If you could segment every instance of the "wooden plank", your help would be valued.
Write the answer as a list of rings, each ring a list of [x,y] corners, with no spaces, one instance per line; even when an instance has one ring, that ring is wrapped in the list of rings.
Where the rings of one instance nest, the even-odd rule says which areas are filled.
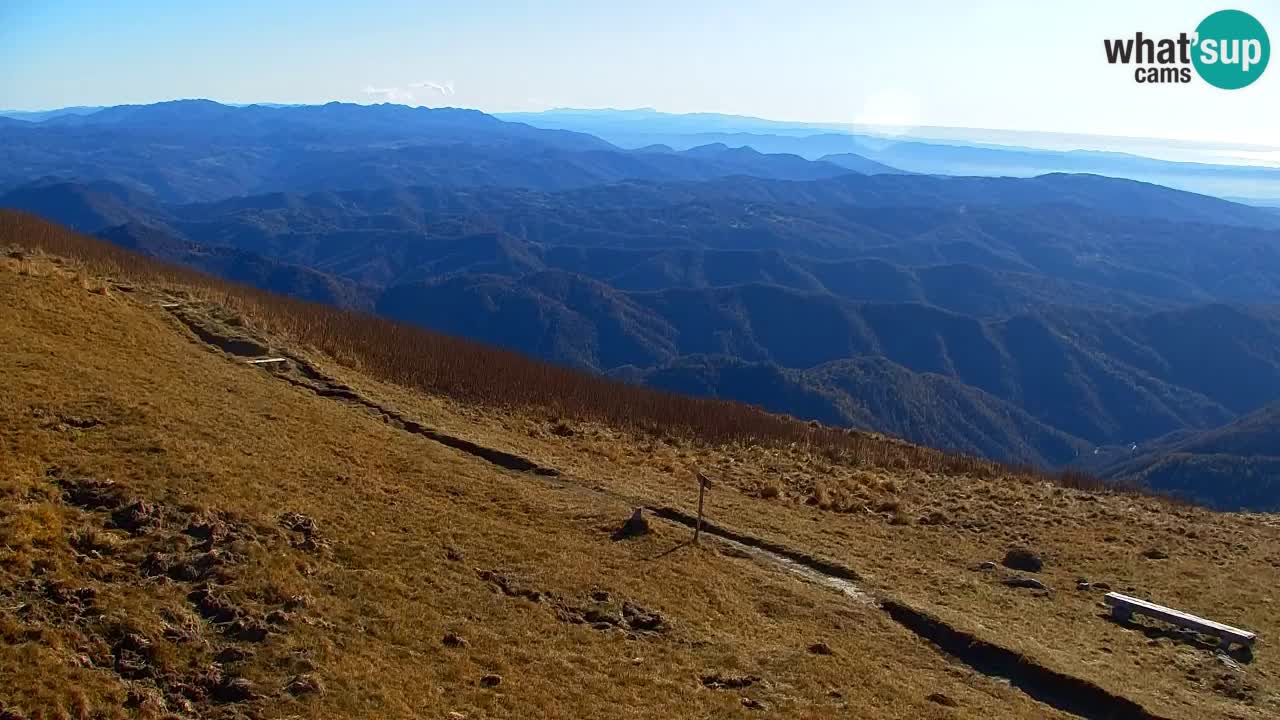
[[[1133,597],[1109,591],[1104,598],[1104,602],[1110,606],[1155,617],[1179,626],[1235,639],[1244,644],[1252,644],[1256,639],[1257,634]]]
[[[276,363],[287,362],[287,358],[266,358],[262,359],[255,359],[247,361],[250,364],[258,365]]]

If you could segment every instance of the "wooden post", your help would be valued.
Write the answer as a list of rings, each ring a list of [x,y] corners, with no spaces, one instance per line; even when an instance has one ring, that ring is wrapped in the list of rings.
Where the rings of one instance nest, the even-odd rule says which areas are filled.
[[[710,485],[709,479],[699,472],[695,472],[699,485],[698,510],[694,536],[693,540],[694,544],[698,544],[703,520],[704,499],[705,491]]]

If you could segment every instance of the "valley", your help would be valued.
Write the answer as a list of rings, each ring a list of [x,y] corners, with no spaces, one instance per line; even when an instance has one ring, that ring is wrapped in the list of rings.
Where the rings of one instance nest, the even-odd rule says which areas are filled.
[[[591,136],[506,123],[481,114],[386,108],[231,108],[208,103],[168,103],[65,118],[21,131],[41,143],[65,144],[67,134],[122,133],[144,146],[165,133],[208,153],[194,129],[216,117],[226,141],[267,143],[280,123],[298,123],[332,146],[367,153],[374,138],[417,148],[397,155],[397,174],[428,155],[452,169],[469,153],[489,153],[509,180],[512,163],[528,163],[530,144],[544,149],[535,155],[565,172],[602,152],[617,171],[564,181],[548,176],[501,182],[430,171],[400,177],[346,174],[338,187],[308,192],[306,182],[284,181],[287,191],[187,201],[193,194],[147,180],[172,161],[152,158],[152,166],[23,183],[0,195],[0,205],[32,211],[134,250],[266,289],[414,324],[632,382],[684,393],[750,402],[773,412],[896,435],[921,443],[1009,462],[1110,473],[1114,479],[1184,492],[1161,474],[1127,472],[1123,456],[1170,433],[1209,431],[1280,399],[1280,221],[1268,210],[1125,180],[1085,175],[997,178],[858,173],[792,156],[710,144],[683,152],[617,149]],[[219,179],[194,164],[185,181],[209,187]],[[278,182],[245,176],[244,192]],[[1231,506],[1239,500],[1201,494],[1201,500]]]

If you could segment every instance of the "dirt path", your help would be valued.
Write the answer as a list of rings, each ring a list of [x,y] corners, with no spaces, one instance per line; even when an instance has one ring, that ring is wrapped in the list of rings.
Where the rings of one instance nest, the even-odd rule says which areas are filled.
[[[1087,720],[1166,720],[1131,700],[1112,693],[1092,683],[1045,667],[1014,651],[985,641],[895,598],[874,596],[861,586],[859,574],[851,568],[768,539],[750,536],[704,520],[701,532],[737,550],[767,561],[801,580],[825,586],[859,604],[879,608],[897,624],[926,641],[939,652],[992,680],[1014,687],[1040,703]],[[556,487],[606,496],[634,507],[643,507],[660,520],[693,529],[697,519],[671,507],[654,506],[645,500],[580,482],[527,458],[436,430],[366,397],[318,370],[304,359],[281,349],[275,354],[288,362],[254,365],[245,361],[269,356],[270,344],[239,328],[231,328],[187,305],[163,306],[193,334],[195,340],[234,357],[252,371],[268,373],[288,383],[361,410],[405,432],[411,433],[489,462],[501,469],[556,483]]]

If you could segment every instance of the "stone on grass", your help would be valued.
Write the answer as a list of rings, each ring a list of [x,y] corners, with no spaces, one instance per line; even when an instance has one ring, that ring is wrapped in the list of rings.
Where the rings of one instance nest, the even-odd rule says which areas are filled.
[[[647,519],[643,513],[643,508],[635,508],[632,514],[620,529],[614,533],[613,538],[617,540],[639,537],[650,533],[651,529]]]
[[[1027,572],[1040,572],[1043,567],[1043,560],[1038,554],[1027,548],[1012,548],[1007,552],[1001,563],[1006,567]]]

